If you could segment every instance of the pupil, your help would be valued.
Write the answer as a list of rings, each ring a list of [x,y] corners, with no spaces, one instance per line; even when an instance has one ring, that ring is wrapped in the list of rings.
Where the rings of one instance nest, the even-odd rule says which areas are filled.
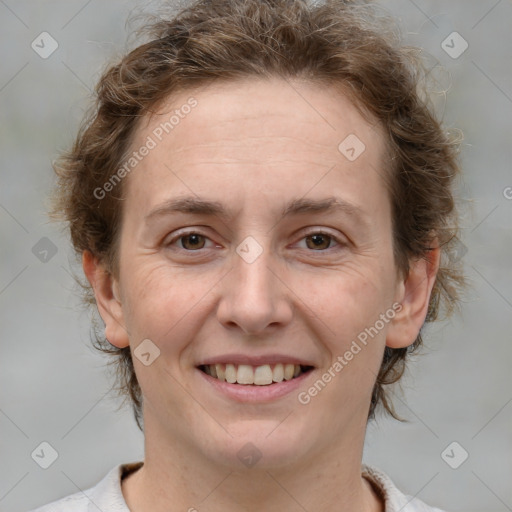
[[[190,234],[185,237],[185,245],[189,245],[196,246],[199,244],[201,235],[197,234]]]
[[[330,237],[322,234],[317,234],[315,235],[311,235],[311,237],[310,237],[316,247],[318,247],[325,244],[325,239]]]

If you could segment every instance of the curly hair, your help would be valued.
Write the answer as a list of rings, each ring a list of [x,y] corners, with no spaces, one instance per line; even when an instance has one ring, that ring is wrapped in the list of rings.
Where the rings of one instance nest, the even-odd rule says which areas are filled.
[[[298,78],[320,85],[334,85],[344,91],[365,118],[379,121],[384,126],[390,158],[386,165],[386,184],[392,206],[393,243],[396,266],[406,276],[411,258],[427,257],[435,238],[441,249],[441,263],[431,295],[426,322],[436,320],[443,310],[447,317],[458,303],[464,282],[459,259],[453,255],[458,250],[458,217],[453,191],[455,178],[459,173],[460,132],[445,132],[436,116],[429,96],[423,88],[427,74],[419,49],[402,45],[391,17],[379,15],[372,3],[337,0],[199,0],[175,13],[166,12],[150,19],[136,34],[148,40],[128,52],[116,64],[109,64],[97,83],[92,106],[82,123],[72,147],[53,163],[58,179],[52,198],[50,217],[67,223],[77,256],[88,250],[99,259],[113,276],[119,278],[117,253],[123,191],[122,181],[101,199],[94,191],[109,181],[126,159],[139,121],[172,94],[215,81],[251,77],[279,77],[285,80]],[[97,318],[93,323],[93,347],[111,355],[120,394],[130,398],[137,426],[143,431],[142,394],[134,370],[130,347],[114,348],[105,338]],[[368,421],[374,417],[378,403],[396,420],[403,421],[394,410],[387,386],[401,379],[409,355],[422,345],[421,330],[414,343],[405,348],[385,348],[381,365],[372,393]],[[91,285],[75,276],[82,288],[84,303],[96,307]]]

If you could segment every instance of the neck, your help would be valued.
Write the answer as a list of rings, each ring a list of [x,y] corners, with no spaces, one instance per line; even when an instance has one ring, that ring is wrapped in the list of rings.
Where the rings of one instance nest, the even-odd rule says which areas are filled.
[[[336,448],[326,447],[325,452],[285,466],[238,468],[219,465],[218,461],[207,459],[181,441],[173,442],[168,433],[164,438],[157,424],[145,421],[145,464],[137,471],[123,480],[122,491],[131,512],[144,512],[148,510],[155,512],[168,512],[171,503],[173,509],[194,512],[231,512],[243,510],[249,512],[264,510],[268,512],[288,512],[300,510],[330,512],[384,512],[384,505],[368,481],[361,476],[361,462],[364,439],[364,429],[359,437],[345,435]],[[161,439],[168,439],[167,443],[162,444]]]

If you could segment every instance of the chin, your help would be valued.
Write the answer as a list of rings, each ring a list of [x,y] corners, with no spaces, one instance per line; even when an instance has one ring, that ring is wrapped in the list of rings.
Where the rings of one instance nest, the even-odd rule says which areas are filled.
[[[308,437],[292,430],[281,421],[255,420],[240,423],[228,429],[232,437],[227,434],[216,440],[208,447],[208,457],[212,459],[215,464],[221,463],[232,470],[257,469],[266,470],[288,467],[307,455]]]

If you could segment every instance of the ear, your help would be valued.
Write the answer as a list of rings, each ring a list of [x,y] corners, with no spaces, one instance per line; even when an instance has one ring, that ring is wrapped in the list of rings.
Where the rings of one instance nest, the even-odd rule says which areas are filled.
[[[412,344],[417,337],[426,317],[432,290],[439,267],[440,259],[440,250],[437,246],[427,252],[425,256],[409,262],[409,271],[404,280],[399,283],[397,298],[402,307],[396,314],[390,324],[386,339],[386,345],[391,348],[403,348]]]
[[[119,348],[123,348],[129,346],[129,342],[128,333],[126,329],[120,297],[118,283],[114,278],[91,252],[86,250],[82,254],[82,264],[84,272],[89,282],[93,288],[99,313],[105,324],[105,335],[108,341],[113,345]]]

